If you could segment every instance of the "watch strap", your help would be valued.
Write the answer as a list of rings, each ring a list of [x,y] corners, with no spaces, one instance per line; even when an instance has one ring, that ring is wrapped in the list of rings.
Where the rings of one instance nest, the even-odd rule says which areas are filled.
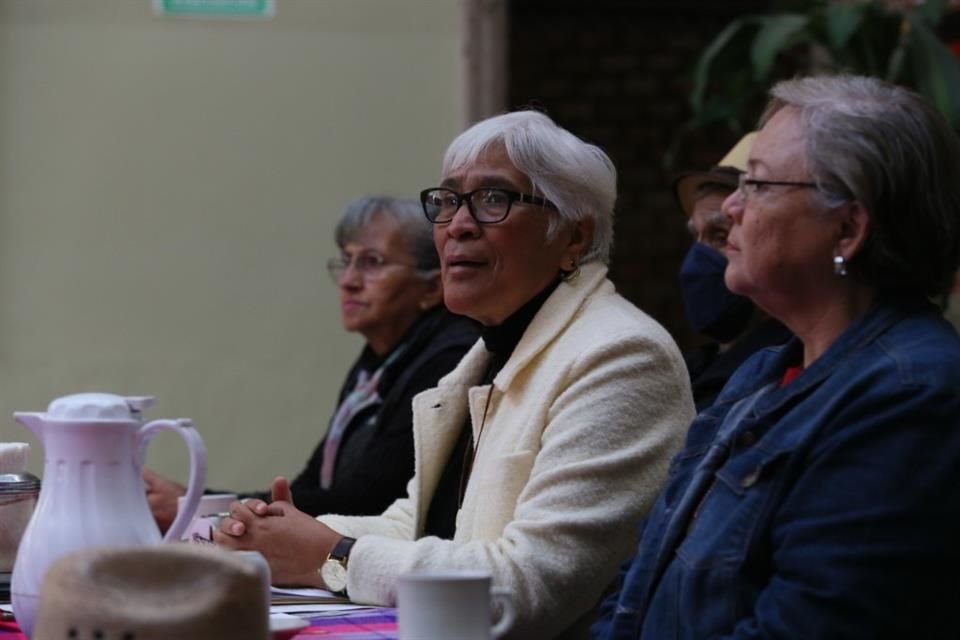
[[[337,595],[347,597],[346,585],[347,581],[347,564],[350,551],[357,539],[343,536],[334,546],[321,566],[320,571],[321,578],[329,591]]]
[[[328,555],[328,560],[338,561],[346,567],[349,554],[353,546],[356,542],[355,538],[344,536],[338,541]]]

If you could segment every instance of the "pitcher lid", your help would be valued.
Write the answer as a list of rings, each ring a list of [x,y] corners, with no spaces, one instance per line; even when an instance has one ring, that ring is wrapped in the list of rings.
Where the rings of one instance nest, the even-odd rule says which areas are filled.
[[[51,402],[47,411],[47,418],[58,420],[106,420],[129,421],[137,418],[140,412],[154,404],[154,398],[147,396],[123,396],[106,393],[81,393],[60,397]]]

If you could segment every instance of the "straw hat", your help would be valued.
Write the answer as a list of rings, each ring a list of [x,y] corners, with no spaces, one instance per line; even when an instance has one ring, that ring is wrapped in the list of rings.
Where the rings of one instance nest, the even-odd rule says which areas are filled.
[[[99,638],[123,640],[207,640],[213,638],[229,638],[233,640],[265,640],[269,638],[268,609],[262,579],[255,565],[222,549],[210,545],[162,544],[127,548],[90,548],[66,555],[51,565],[43,581],[33,640],[61,640],[69,638]]]
[[[756,132],[751,132],[742,137],[732,149],[721,159],[719,163],[707,171],[694,171],[681,173],[674,181],[674,191],[680,205],[687,216],[692,214],[698,189],[705,184],[715,184],[736,189],[738,184],[739,175],[747,170],[747,162]]]

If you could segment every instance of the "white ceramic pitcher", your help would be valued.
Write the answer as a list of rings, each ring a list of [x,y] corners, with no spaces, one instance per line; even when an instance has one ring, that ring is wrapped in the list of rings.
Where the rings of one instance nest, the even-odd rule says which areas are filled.
[[[158,431],[169,430],[179,434],[189,447],[190,477],[185,505],[162,540],[178,541],[201,497],[206,477],[206,451],[201,438],[188,419],[156,420],[143,424],[139,413],[154,403],[151,397],[130,397],[101,393],[83,393],[55,399],[44,413],[14,412],[15,420],[29,429],[42,443],[45,461],[39,500],[21,541],[14,566],[11,584],[11,601],[18,624],[29,638],[32,634],[43,575],[50,563],[69,552],[92,546],[126,546],[161,543],[161,536],[148,506],[142,472],[147,444]]]

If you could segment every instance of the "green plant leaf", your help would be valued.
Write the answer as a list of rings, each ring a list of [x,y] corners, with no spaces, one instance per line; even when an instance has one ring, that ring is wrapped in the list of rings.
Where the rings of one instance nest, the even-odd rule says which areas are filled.
[[[950,50],[941,42],[934,32],[921,16],[910,13],[909,18],[913,38],[910,52],[917,90],[927,96],[944,115],[955,129],[960,125],[960,63]]]
[[[759,81],[765,80],[768,76],[778,54],[785,49],[797,43],[802,33],[810,21],[810,17],[798,14],[782,14],[763,17],[760,28],[751,48],[751,57],[754,78]]]
[[[748,85],[730,95],[712,96],[705,101],[703,108],[673,130],[672,139],[662,159],[662,166],[668,170],[673,168],[678,153],[684,140],[690,131],[698,130],[721,123],[735,133],[740,134],[754,127],[757,109],[751,103],[766,93],[766,86]]]
[[[914,87],[917,83],[901,82],[901,78],[903,71],[905,61],[911,48],[916,48],[915,38],[912,26],[906,15],[900,15],[895,44],[889,58],[884,79],[893,83],[906,84]],[[921,53],[914,56],[923,54]]]
[[[715,122],[728,120],[732,117],[736,116],[743,102],[743,98],[725,99],[715,98],[708,99],[703,108],[694,118],[696,125],[701,127]]]
[[[892,12],[882,8],[871,2],[865,5],[863,20],[860,26],[852,36],[842,56],[844,67],[849,71],[872,76],[889,78],[896,75],[896,70],[901,64],[895,59],[903,56],[902,48],[903,42],[900,26],[903,21],[903,14],[899,12]]]
[[[898,83],[901,76],[906,55],[906,43],[902,42],[897,44],[889,59],[886,73],[884,79],[889,82]]]
[[[935,30],[948,9],[948,0],[925,0],[907,9],[895,9],[893,4],[872,0],[771,0],[769,13],[742,16],[727,25],[700,54],[693,69],[691,96],[692,116],[681,128],[668,156],[671,160],[682,139],[689,131],[722,124],[732,128],[748,128],[762,106],[762,98],[773,80],[797,73],[807,73],[819,68],[834,68],[854,73],[885,77],[889,80],[915,89],[929,98],[956,129],[960,128],[960,62],[940,40]]]
[[[829,46],[836,51],[844,49],[849,43],[851,36],[858,31],[863,21],[869,5],[865,3],[855,2],[845,2],[841,3],[831,3],[826,7],[825,20]]]
[[[948,8],[947,4],[947,0],[925,0],[923,2],[910,9],[909,13],[919,16],[928,24],[932,26],[937,26]]]
[[[756,23],[758,18],[754,16],[746,16],[733,21],[724,28],[707,47],[698,59],[693,74],[690,101],[692,109],[695,113],[701,110],[704,100],[711,66],[716,58],[729,47],[731,43],[743,28]]]

